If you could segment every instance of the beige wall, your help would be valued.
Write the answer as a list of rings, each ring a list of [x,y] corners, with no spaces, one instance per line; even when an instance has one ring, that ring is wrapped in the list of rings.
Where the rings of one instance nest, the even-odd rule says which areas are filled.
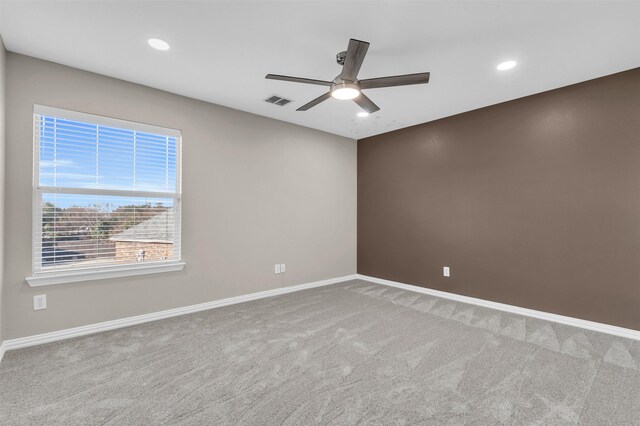
[[[8,247],[4,275],[4,338],[9,339],[193,304],[285,286],[356,273],[356,141],[198,101],[13,53],[7,53],[7,126],[6,223],[5,241]],[[40,104],[179,129],[183,131],[183,256],[188,265],[183,272],[31,288],[23,280],[31,273],[32,116],[33,104]],[[32,311],[32,295],[47,293],[48,310]],[[287,263],[287,274],[274,275],[274,263]]]
[[[3,296],[3,285],[4,235],[3,231],[4,227],[4,183],[5,163],[4,159],[5,143],[5,58],[6,54],[3,42],[0,35],[0,343],[3,339],[3,314],[4,310],[2,306]]]

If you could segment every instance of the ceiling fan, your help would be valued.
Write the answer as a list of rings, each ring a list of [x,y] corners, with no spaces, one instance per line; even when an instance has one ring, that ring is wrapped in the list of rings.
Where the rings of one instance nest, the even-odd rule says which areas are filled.
[[[358,80],[357,76],[369,47],[370,43],[350,38],[347,50],[337,54],[336,59],[338,64],[343,66],[342,72],[331,81],[295,77],[271,74],[267,74],[265,78],[268,79],[327,86],[331,88],[328,92],[300,107],[296,111],[306,111],[331,97],[341,100],[352,100],[365,111],[370,114],[381,109],[373,101],[363,94],[362,90],[368,89],[420,84],[425,84],[429,82],[430,72]]]

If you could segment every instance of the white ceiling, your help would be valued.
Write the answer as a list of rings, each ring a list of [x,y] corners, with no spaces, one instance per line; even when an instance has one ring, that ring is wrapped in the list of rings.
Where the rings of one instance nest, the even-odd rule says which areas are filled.
[[[291,2],[257,1],[198,2],[194,1],[2,1],[1,32],[9,50],[273,118],[353,138],[362,138],[640,66],[640,2],[551,2],[523,1],[497,2],[297,1]],[[326,87],[265,80],[267,72],[327,80],[340,73],[334,54],[346,48],[349,37],[372,43],[360,73],[360,78],[431,71],[431,82],[427,85],[368,90],[367,94],[382,110],[365,119],[355,117],[359,109],[353,102],[331,99],[304,113],[294,109],[322,94]],[[171,42],[172,50],[161,53],[150,48],[145,40],[155,36]],[[280,108],[262,101],[274,93],[296,102]],[[515,59],[520,64],[513,70],[499,73],[494,67],[505,59]]]

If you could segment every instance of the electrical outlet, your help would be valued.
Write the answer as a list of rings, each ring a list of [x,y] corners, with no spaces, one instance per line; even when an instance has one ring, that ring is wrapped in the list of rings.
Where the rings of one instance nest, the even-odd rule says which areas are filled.
[[[276,263],[274,268],[275,274],[280,274],[281,272],[281,265]]]
[[[450,268],[448,266],[444,266],[443,269],[443,276],[446,277],[450,277]]]
[[[42,310],[47,308],[47,306],[46,295],[37,295],[33,297],[33,309],[36,310]]]
[[[286,271],[286,265],[284,264],[280,264],[280,271],[281,273],[285,273]]]

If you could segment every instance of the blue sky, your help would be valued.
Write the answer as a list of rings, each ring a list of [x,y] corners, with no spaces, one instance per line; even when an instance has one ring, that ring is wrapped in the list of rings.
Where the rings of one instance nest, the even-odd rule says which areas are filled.
[[[42,116],[40,120],[40,185],[73,188],[92,188],[147,191],[171,193],[175,192],[176,178],[176,138],[167,136],[86,123],[64,119]],[[107,201],[114,209],[123,204],[134,204],[133,200],[121,197],[54,196],[49,194],[44,201],[54,202],[58,207],[66,207],[74,205],[85,206],[90,202]],[[152,205],[160,200],[153,199]],[[144,200],[137,198],[136,203]]]

